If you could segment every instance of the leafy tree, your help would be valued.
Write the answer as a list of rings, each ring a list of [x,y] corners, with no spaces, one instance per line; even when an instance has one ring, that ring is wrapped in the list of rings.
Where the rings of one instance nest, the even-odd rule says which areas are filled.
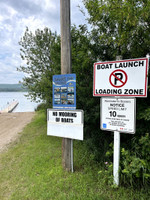
[[[83,109],[84,111],[84,133],[85,143],[86,143],[89,150],[94,159],[99,160],[104,160],[104,153],[109,147],[108,143],[111,141],[111,136],[108,137],[108,140],[104,139],[106,138],[106,133],[102,132],[100,129],[100,102],[99,98],[94,98],[93,95],[93,65],[97,60],[97,47],[94,43],[90,42],[92,41],[92,36],[85,25],[78,27],[77,29],[74,25],[72,28],[71,34],[72,38],[72,68],[74,73],[76,73],[77,79],[77,108],[79,109]],[[105,146],[106,148],[103,147]],[[101,149],[100,151],[98,150]]]
[[[77,106],[79,109],[83,109],[85,113],[85,119],[86,135],[90,136],[90,127],[92,128],[93,123],[89,119],[93,117],[91,116],[95,115],[95,112],[92,112],[93,106],[93,104],[97,104],[97,99],[94,99],[92,95],[92,91],[93,85],[92,86],[93,80],[93,68],[92,68],[94,61],[94,56],[93,56],[91,51],[92,47],[90,40],[89,33],[87,30],[86,26],[80,26],[78,30],[75,26],[73,27],[72,28],[72,64],[73,72],[75,72],[77,76]],[[93,120],[94,124],[96,120],[96,119]]]
[[[21,39],[19,43],[21,47],[20,52],[21,50],[21,57],[25,64],[24,66],[19,66],[21,67],[17,70],[23,72],[27,75],[23,78],[22,84],[28,88],[28,95],[33,101],[40,99],[45,101],[49,105],[49,107],[52,102],[52,75],[60,72],[60,37],[55,33],[51,33],[50,29],[46,28],[42,30],[37,29],[34,35],[27,27],[24,35]]]
[[[88,21],[92,26],[92,30],[97,43],[101,43],[106,47],[103,50],[103,54],[107,54],[111,57],[108,59],[115,59],[116,55],[121,55],[125,58],[132,58],[145,57],[150,51],[150,11],[149,13],[150,7],[150,1],[148,0],[90,0],[83,0],[84,3],[89,15]]]

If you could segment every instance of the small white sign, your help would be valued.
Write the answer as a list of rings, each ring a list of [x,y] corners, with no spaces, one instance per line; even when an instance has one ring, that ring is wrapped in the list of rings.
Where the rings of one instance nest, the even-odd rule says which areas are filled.
[[[147,86],[148,64],[149,59],[147,58],[138,58],[140,59],[135,59],[114,61],[102,62],[98,62],[94,64],[94,71],[93,90],[93,96],[109,96],[138,97],[147,97]]]
[[[81,140],[83,140],[83,111],[81,110],[64,110],[48,109],[47,112],[47,135],[56,136],[66,138]]]
[[[135,100],[134,98],[130,99],[132,98],[109,98],[105,97],[107,98],[101,98],[101,128],[102,130],[117,131],[127,133],[135,133]]]

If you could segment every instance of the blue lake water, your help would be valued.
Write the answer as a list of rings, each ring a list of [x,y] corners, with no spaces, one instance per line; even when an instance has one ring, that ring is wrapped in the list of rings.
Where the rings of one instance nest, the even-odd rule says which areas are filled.
[[[6,107],[8,103],[13,102],[11,101],[16,100],[20,103],[18,105],[13,112],[31,112],[35,111],[35,110],[37,107],[38,103],[32,102],[30,102],[32,101],[23,95],[28,94],[25,92],[0,92],[0,110],[4,109]]]

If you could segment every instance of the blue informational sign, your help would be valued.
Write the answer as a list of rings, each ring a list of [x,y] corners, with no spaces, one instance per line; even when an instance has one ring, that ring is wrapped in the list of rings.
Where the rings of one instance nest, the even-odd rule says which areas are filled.
[[[76,74],[65,74],[63,75],[54,75],[53,78],[53,108],[58,109],[76,109]]]

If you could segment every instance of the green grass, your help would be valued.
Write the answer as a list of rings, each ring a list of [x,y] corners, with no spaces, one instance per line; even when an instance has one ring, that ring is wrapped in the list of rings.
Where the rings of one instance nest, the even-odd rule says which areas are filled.
[[[144,189],[138,190],[131,188],[120,187],[115,189],[105,183],[105,177],[102,172],[99,176],[97,171],[103,170],[94,162],[89,154],[85,149],[84,145],[84,141],[74,141],[74,166],[75,172],[71,173],[65,172],[62,168],[61,161],[62,163],[61,152],[61,138],[46,136],[46,118],[44,112],[38,112],[34,120],[24,129],[19,138],[14,144],[10,146],[9,150],[0,154],[0,200],[55,200],[107,200],[111,199],[112,200],[148,200],[150,195]]]

